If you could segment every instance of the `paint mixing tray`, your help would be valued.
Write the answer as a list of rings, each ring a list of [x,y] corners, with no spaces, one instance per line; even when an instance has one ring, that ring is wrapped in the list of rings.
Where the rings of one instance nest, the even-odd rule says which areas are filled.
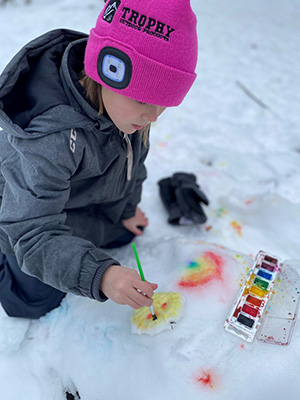
[[[261,251],[256,256],[253,268],[250,270],[228,317],[225,322],[224,328],[228,331],[251,343],[255,337],[259,340],[268,343],[282,345],[286,345],[290,343],[291,338],[296,319],[299,304],[300,278],[298,272],[300,269],[300,260],[289,260],[282,263],[279,258]]]
[[[300,280],[298,272],[300,269],[300,260],[288,260],[283,263],[282,270],[274,286],[274,294],[270,300],[267,308],[260,328],[257,335],[258,340],[274,344],[285,345],[290,344],[294,326],[296,322],[297,313],[299,305],[299,300]]]

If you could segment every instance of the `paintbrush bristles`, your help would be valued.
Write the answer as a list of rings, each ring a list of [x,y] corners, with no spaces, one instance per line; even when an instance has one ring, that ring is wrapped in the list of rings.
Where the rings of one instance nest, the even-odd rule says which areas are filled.
[[[152,320],[155,321],[157,318],[156,314],[155,314],[153,309],[153,305],[152,304],[149,308],[151,312],[152,316]]]

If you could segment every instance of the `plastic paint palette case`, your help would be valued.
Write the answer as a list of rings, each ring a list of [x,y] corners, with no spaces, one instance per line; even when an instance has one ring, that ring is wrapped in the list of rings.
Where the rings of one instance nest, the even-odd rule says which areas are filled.
[[[251,343],[255,337],[259,340],[268,343],[282,345],[286,345],[290,343],[293,329],[296,321],[297,312],[299,304],[300,279],[297,271],[300,267],[300,260],[287,260],[282,263],[279,258],[261,251],[256,256],[253,268],[250,270],[228,317],[225,322],[224,328],[228,331]]]

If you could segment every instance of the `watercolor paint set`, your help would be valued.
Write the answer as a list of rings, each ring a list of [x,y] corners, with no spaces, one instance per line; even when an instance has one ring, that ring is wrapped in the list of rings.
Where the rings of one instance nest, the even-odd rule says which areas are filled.
[[[260,250],[255,259],[254,264],[247,275],[245,282],[240,291],[236,299],[229,315],[225,322],[224,327],[228,332],[232,333],[249,342],[253,341],[255,337],[259,340],[268,343],[282,345],[286,345],[290,343],[293,330],[296,320],[299,301],[300,278],[298,272],[300,269],[300,260],[288,260],[283,262],[277,257]]]

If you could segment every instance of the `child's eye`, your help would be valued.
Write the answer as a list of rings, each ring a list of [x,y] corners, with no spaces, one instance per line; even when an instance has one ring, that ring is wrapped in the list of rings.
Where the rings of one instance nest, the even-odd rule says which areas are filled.
[[[136,102],[140,104],[142,105],[145,105],[146,103],[138,101]]]

